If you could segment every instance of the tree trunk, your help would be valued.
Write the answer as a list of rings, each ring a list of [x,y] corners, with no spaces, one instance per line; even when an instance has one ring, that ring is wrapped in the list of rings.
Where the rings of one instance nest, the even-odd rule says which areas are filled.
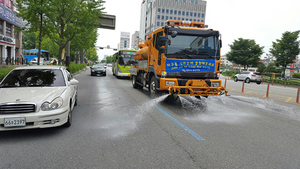
[[[39,45],[38,49],[39,47],[38,54],[37,65],[40,65],[41,49],[41,45],[42,37],[42,33],[43,19],[43,13],[40,13],[40,27],[39,38],[39,42],[38,47]],[[43,5],[43,1],[41,1],[41,8]]]

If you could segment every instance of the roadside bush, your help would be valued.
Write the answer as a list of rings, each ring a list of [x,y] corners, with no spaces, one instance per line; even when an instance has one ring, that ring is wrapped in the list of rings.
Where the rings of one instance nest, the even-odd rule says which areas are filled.
[[[0,70],[1,70],[0,73],[0,82],[13,68],[14,70],[15,66],[8,66],[6,67],[1,67]]]
[[[300,78],[300,73],[295,73],[291,76],[294,78]]]
[[[81,70],[85,68],[86,68],[86,64],[76,64],[73,62],[71,62],[69,66],[70,67],[67,67],[69,70],[71,74],[72,74]]]
[[[263,77],[264,76],[272,77],[273,75],[272,71],[271,73],[262,73]],[[281,73],[275,73],[275,79],[277,77],[281,77]]]
[[[221,75],[227,76],[231,76],[237,74],[237,72],[233,71],[226,71],[221,73],[223,74]]]
[[[279,79],[267,77],[263,77],[263,83],[272,83],[272,80],[274,84],[279,84],[284,85],[286,82],[286,85],[299,87],[300,85],[300,80],[292,79],[283,80],[285,79]]]

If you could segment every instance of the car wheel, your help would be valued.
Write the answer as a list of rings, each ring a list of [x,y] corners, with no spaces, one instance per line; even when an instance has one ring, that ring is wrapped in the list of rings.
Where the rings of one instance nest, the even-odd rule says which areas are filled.
[[[70,127],[72,123],[72,110],[70,105],[68,116],[68,120],[67,121],[63,126],[64,127]]]
[[[157,97],[158,92],[157,91],[155,81],[155,76],[152,76],[150,82],[149,89],[150,93],[150,97],[153,98]]]
[[[78,102],[77,99],[77,95],[76,93],[74,106],[77,106]]]
[[[238,80],[238,78],[236,77],[234,77],[234,82],[237,82]]]
[[[248,78],[246,78],[245,82],[248,83],[250,83],[250,79]]]

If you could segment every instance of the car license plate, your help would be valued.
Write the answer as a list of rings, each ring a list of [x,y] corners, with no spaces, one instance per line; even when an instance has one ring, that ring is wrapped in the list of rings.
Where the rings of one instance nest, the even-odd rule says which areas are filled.
[[[4,127],[15,127],[26,126],[26,118],[24,117],[21,117],[17,118],[5,118],[4,121]]]

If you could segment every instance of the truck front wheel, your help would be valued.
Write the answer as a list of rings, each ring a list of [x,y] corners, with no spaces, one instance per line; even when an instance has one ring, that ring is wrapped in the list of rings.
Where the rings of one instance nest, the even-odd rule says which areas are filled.
[[[155,82],[155,76],[152,76],[151,78],[149,87],[150,95],[151,98],[155,98],[157,95],[156,85]]]

